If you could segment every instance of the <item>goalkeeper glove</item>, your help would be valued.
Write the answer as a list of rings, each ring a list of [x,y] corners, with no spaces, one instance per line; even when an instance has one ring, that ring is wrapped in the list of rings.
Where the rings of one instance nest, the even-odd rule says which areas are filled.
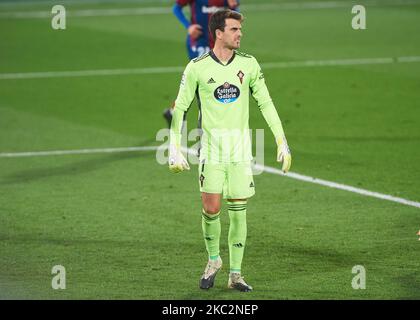
[[[285,136],[282,136],[282,137],[278,139],[277,144],[278,148],[277,153],[277,161],[279,162],[283,162],[282,169],[283,172],[286,173],[289,171],[291,164],[291,153],[288,145]]]
[[[178,173],[183,171],[186,170],[190,170],[189,164],[181,152],[180,147],[172,144],[170,144],[169,149],[169,160],[168,158],[169,166],[169,170],[174,173]]]

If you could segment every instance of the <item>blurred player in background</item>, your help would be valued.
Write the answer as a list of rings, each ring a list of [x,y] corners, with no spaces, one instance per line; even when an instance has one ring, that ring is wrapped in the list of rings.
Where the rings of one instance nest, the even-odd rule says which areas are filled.
[[[173,12],[182,25],[187,29],[187,42],[186,40],[188,55],[190,60],[208,52],[214,45],[214,41],[213,37],[209,31],[208,25],[211,15],[221,9],[227,8],[238,11],[239,4],[239,0],[177,0],[173,7]],[[168,127],[171,123],[174,104],[172,107],[165,109],[163,114],[168,123]],[[191,14],[191,18],[189,21],[184,14],[183,8],[189,4]]]

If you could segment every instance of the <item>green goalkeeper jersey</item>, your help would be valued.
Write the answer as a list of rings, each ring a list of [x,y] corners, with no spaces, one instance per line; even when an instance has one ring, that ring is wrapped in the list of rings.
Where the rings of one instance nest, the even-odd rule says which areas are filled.
[[[235,50],[232,57],[225,65],[219,61],[215,54],[211,51],[210,52],[190,61],[183,74],[178,95],[176,100],[171,129],[171,143],[175,140],[176,144],[180,145],[183,116],[190,106],[196,95],[199,107],[199,127],[202,131],[200,153],[200,161],[224,163],[251,161],[252,157],[249,127],[249,97],[251,93],[257,102],[258,106],[278,142],[284,134],[281,122],[268,91],[262,71],[256,59],[252,56]]]

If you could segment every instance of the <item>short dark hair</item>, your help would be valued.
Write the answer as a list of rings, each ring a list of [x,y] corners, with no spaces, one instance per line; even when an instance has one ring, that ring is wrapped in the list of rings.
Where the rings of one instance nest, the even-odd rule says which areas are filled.
[[[211,16],[209,24],[209,29],[210,33],[213,37],[214,40],[216,40],[216,30],[218,29],[222,31],[224,31],[226,24],[226,19],[234,19],[240,21],[241,23],[244,19],[243,15],[241,13],[228,9],[223,9],[216,12]]]

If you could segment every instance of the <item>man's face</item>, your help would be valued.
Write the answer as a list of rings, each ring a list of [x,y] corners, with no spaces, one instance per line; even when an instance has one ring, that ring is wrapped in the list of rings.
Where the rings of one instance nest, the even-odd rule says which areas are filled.
[[[233,19],[226,19],[225,22],[226,24],[224,32],[220,31],[221,32],[217,31],[218,32],[218,36],[224,45],[226,47],[230,49],[238,49],[240,46],[240,42],[242,35],[241,29],[241,25],[240,21]]]

